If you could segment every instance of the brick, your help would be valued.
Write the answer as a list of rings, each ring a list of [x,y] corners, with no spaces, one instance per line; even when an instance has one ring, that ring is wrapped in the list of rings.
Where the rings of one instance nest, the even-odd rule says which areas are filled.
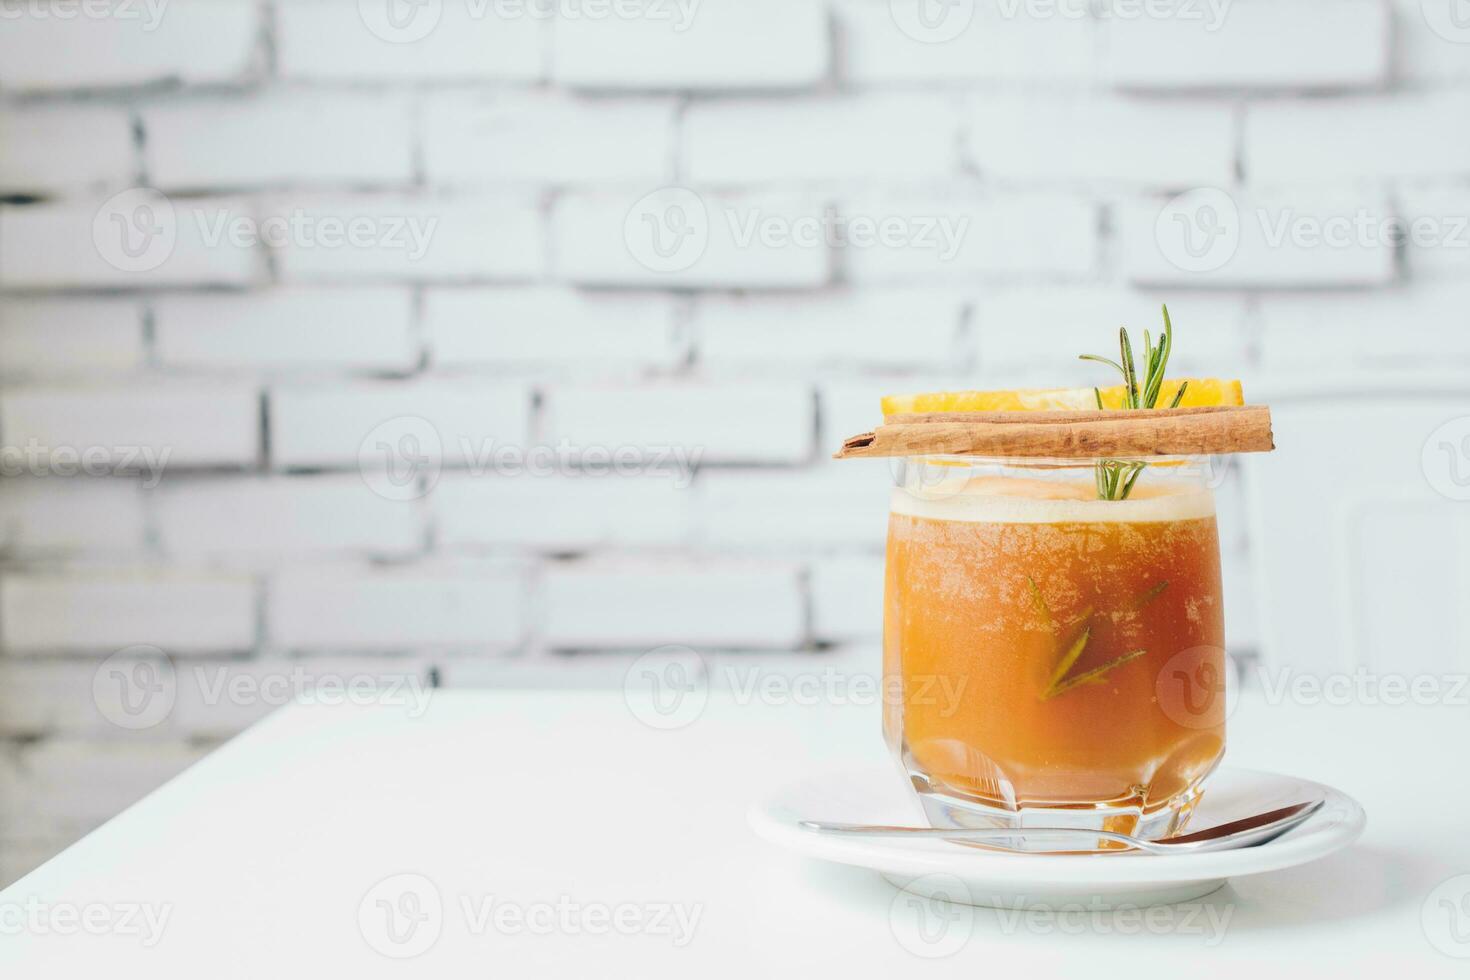
[[[718,101],[692,104],[684,117],[683,161],[689,178],[695,185],[736,185],[761,181],[918,180],[942,178],[956,173],[959,163],[955,149],[959,121],[957,107],[928,93],[924,96],[864,96],[853,98],[784,100],[779,102]]]
[[[604,386],[556,386],[545,394],[543,428],[547,444],[556,445],[564,440],[577,448],[599,447],[611,451],[633,448],[653,457],[665,449],[680,452],[695,463],[752,462],[785,463],[804,461],[812,452],[813,402],[810,392],[801,385],[662,386],[637,388]]]
[[[849,468],[844,463],[827,463],[815,470],[793,472],[774,470],[751,472],[715,470],[702,474],[698,486],[700,502],[700,543],[722,551],[788,552],[800,548],[833,548],[881,550],[886,532],[889,503],[889,482],[869,479],[871,472],[863,467]]]
[[[162,366],[223,371],[264,369],[275,370],[336,368],[358,370],[407,371],[416,366],[421,354],[413,333],[413,296],[407,288],[366,287],[358,289],[332,288],[314,289],[290,288],[248,293],[171,294],[158,297],[152,302],[155,350]]]
[[[921,194],[884,193],[854,196],[839,207],[848,223],[861,220],[877,226],[893,224],[901,233],[862,247],[846,247],[840,256],[849,280],[860,283],[971,282],[975,277],[1033,275],[1082,277],[1091,274],[1098,261],[1098,215],[1095,207],[1087,201],[1060,195],[1012,194],[997,198],[981,198],[967,191],[941,196],[928,192]]]
[[[1234,112],[1229,104],[1117,98],[1001,97],[989,95],[976,99],[969,116],[968,149],[975,166],[984,177],[1005,180],[1063,180],[1089,182],[1119,181],[1155,186],[1186,188],[1202,184],[1226,184],[1234,177]]]
[[[540,276],[546,265],[541,216],[535,203],[526,199],[488,196],[299,196],[271,199],[267,210],[273,215],[301,221],[313,234],[292,236],[276,253],[281,276],[287,281],[476,281],[522,281]],[[328,229],[357,229],[351,237],[324,237]]]
[[[1173,17],[1104,16],[1101,23],[1104,76],[1119,88],[1169,90],[1188,89],[1334,89],[1380,87],[1388,78],[1391,27],[1387,10],[1379,0],[1341,0],[1325,4],[1316,0],[1242,0],[1234,3],[1210,5],[1178,1]]]
[[[120,730],[100,712],[93,693],[93,683],[100,664],[96,659],[6,658],[0,661],[0,733],[8,737],[32,738],[56,733],[102,735],[115,735]]]
[[[363,81],[454,80],[534,81],[544,77],[548,21],[529,14],[529,3],[518,15],[515,5],[459,2],[420,5],[400,30],[394,30],[382,15],[388,8],[326,2],[293,2],[275,8],[278,71],[286,78]],[[364,12],[374,16],[370,24]]]
[[[1168,304],[1177,335],[1176,350],[1169,363],[1171,376],[1208,375],[1238,376],[1249,373],[1250,352],[1245,301],[1238,296],[1191,292],[1161,296],[1151,291],[1102,286],[1026,288],[985,290],[978,299],[975,314],[982,376],[1000,385],[1053,386],[1072,383],[1114,383],[1104,368],[1066,363],[1071,354],[1094,353],[1112,356],[1116,349],[1116,327],[1126,326],[1136,344],[1141,344],[1144,329],[1157,336],[1162,328],[1161,300]]]
[[[411,383],[383,382],[357,382],[332,386],[282,387],[271,392],[271,453],[276,467],[357,466],[364,443],[376,432],[390,439],[398,433],[397,419],[424,419],[437,430],[439,443],[435,457],[450,466],[481,465],[483,454],[503,445],[522,446],[529,435],[530,391],[522,385],[457,379],[429,379]]]
[[[1396,202],[1404,222],[1405,239],[1403,250],[1408,274],[1414,278],[1452,277],[1461,279],[1470,274],[1470,193],[1459,187],[1408,187],[1400,189],[1396,196]]]
[[[1395,249],[1389,233],[1396,214],[1387,202],[1377,195],[1328,192],[1286,195],[1253,195],[1202,188],[1168,200],[1126,202],[1120,216],[1124,273],[1132,284],[1159,286],[1302,288],[1382,285],[1396,279]]]
[[[196,382],[157,382],[146,387],[44,387],[11,389],[0,396],[0,430],[6,447],[35,447],[53,454],[65,448],[82,454],[102,450],[118,465],[148,474],[160,467],[253,465],[259,454],[259,400],[253,388],[241,385],[203,385]]]
[[[805,630],[800,580],[796,568],[780,563],[759,566],[670,568],[666,562],[655,566],[626,564],[560,566],[548,569],[543,576],[544,643],[555,649],[612,648],[646,648],[666,644],[686,644],[696,648],[723,647],[791,648],[803,642]]]
[[[217,2],[189,4],[138,3],[120,6],[114,16],[88,16],[79,5],[64,5],[74,16],[58,17],[54,6],[26,3],[17,16],[7,16],[0,37],[0,86],[8,90],[79,89],[140,85],[168,80],[194,84],[245,80],[257,70],[258,6],[249,0],[221,0]]]
[[[1262,365],[1270,371],[1369,371],[1378,374],[1388,371],[1415,371],[1470,361],[1470,289],[1458,282],[1408,283],[1399,289],[1332,293],[1264,295],[1259,304],[1263,324]]]
[[[551,75],[554,81],[571,87],[597,89],[676,89],[680,90],[783,89],[810,87],[826,78],[830,61],[827,19],[822,4],[793,3],[788,0],[707,0],[699,4],[649,4],[647,16],[563,19],[556,23]]]
[[[409,99],[399,95],[286,91],[244,98],[194,97],[145,106],[140,115],[145,134],[144,159],[150,181],[161,189],[238,187],[242,188],[309,183],[407,184],[412,180],[414,123]]]
[[[135,481],[120,479],[67,478],[40,476],[19,476],[7,471],[3,491],[0,495],[0,551],[11,555],[44,556],[83,554],[92,555],[141,553],[145,545],[146,531],[143,500]]]
[[[812,194],[788,193],[756,195],[665,188],[645,195],[641,193],[572,193],[559,198],[551,214],[558,277],[580,284],[614,286],[661,284],[683,288],[714,287],[760,287],[785,288],[822,285],[830,280],[832,255],[822,228],[832,223],[831,210]]]
[[[29,298],[9,297],[0,303],[0,370],[8,380],[76,376],[91,376],[132,371],[144,363],[142,304],[130,299],[61,298]]]
[[[408,566],[389,570],[358,569],[348,566],[298,567],[282,573],[270,582],[268,600],[269,641],[287,650],[389,651],[402,648],[443,647],[482,648],[513,645],[522,639],[522,584],[515,572],[501,568]]]
[[[44,105],[0,110],[0,192],[19,194],[117,190],[134,183],[139,169],[134,147],[131,119],[126,111],[109,107],[74,105]]]
[[[1255,104],[1247,109],[1244,142],[1244,168],[1248,179],[1255,182],[1311,181],[1360,178],[1373,180],[1460,176],[1470,172],[1470,132],[1452,122],[1470,115],[1470,96],[1449,93],[1400,95],[1388,98],[1337,100],[1331,103],[1287,101]]]
[[[958,363],[965,349],[962,326],[965,305],[960,294],[932,290],[864,289],[839,292],[789,295],[710,296],[701,299],[694,314],[699,363],[710,370],[748,368],[765,371],[784,368],[800,371],[862,369],[884,371],[941,367]]]
[[[0,635],[8,652],[89,650],[109,653],[132,645],[146,644],[170,651],[241,651],[255,646],[255,587],[248,578],[195,572],[167,574],[141,570],[134,571],[16,572],[0,576]]]
[[[951,4],[930,31],[915,16],[918,4],[897,5],[873,0],[845,0],[834,8],[845,42],[844,77],[854,83],[1017,81],[1057,84],[1088,79],[1094,59],[1091,26],[1086,16],[1030,17],[1019,6],[1012,15],[1004,4],[987,0],[974,4]]]
[[[167,555],[177,558],[246,558],[280,564],[297,558],[357,554],[399,558],[421,551],[426,537],[422,510],[407,501],[390,500],[376,494],[357,474],[297,477],[227,477],[166,481],[152,496],[159,545]]]
[[[562,553],[611,548],[628,549],[677,547],[688,540],[693,523],[694,493],[686,484],[687,477],[670,464],[670,472],[621,476],[615,474],[589,475],[577,471],[555,472],[540,476],[521,471],[483,476],[448,474],[436,484],[430,496],[438,548],[470,550],[512,547]]]
[[[672,178],[674,107],[670,100],[587,100],[540,94],[448,92],[429,96],[425,103],[423,129],[425,171],[430,183],[474,186],[499,182],[546,184],[629,181],[658,182]]]
[[[209,749],[184,743],[130,740],[109,742],[79,738],[48,739],[17,749],[14,766],[0,768],[0,817],[8,836],[23,828],[26,834],[41,826],[54,834],[79,836],[118,814],[201,758]]]
[[[1442,3],[1427,3],[1423,0],[1391,0],[1394,17],[1395,52],[1393,62],[1398,76],[1417,82],[1463,81],[1470,77],[1470,26],[1461,26],[1451,15],[1457,11],[1456,5],[1448,0]]]
[[[820,641],[876,640],[881,637],[884,602],[884,567],[882,558],[852,558],[820,560],[812,565],[811,580],[814,636]]]
[[[507,368],[565,371],[582,369],[599,373],[673,367],[686,353],[677,335],[675,300],[663,294],[588,293],[554,288],[489,288],[433,289],[426,291],[424,303],[424,330],[433,363],[438,366],[490,365]]]
[[[130,189],[104,201],[0,207],[0,286],[7,288],[140,288],[177,285],[236,286],[262,281],[265,274],[264,252],[253,242],[226,233],[233,227],[250,227],[257,219],[249,202],[227,199],[168,200],[144,189]]]

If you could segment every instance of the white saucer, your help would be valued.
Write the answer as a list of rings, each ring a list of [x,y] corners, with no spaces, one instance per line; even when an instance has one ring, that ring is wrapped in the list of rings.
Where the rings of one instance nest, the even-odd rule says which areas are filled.
[[[1092,908],[1153,905],[1193,900],[1220,888],[1226,879],[1293,867],[1324,857],[1351,844],[1365,828],[1365,812],[1357,802],[1333,788],[1293,777],[1224,767],[1211,776],[1190,827],[1200,829],[1306,800],[1324,799],[1324,806],[1308,821],[1276,840],[1251,848],[1210,853],[1151,855],[1135,852],[1084,854],[1005,853],[934,839],[873,839],[821,836],[798,826],[803,819],[925,826],[920,807],[891,765],[856,771],[826,773],[783,788],[749,809],[751,828],[764,839],[811,857],[875,870],[899,887],[970,904],[1004,908],[1076,905]]]

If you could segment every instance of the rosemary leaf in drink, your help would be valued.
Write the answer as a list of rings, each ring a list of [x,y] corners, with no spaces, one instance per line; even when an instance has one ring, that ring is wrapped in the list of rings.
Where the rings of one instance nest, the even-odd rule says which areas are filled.
[[[1145,347],[1143,360],[1144,374],[1141,386],[1136,369],[1133,349],[1125,327],[1119,330],[1120,359],[1116,361],[1097,355],[1079,355],[1080,359],[1094,361],[1110,366],[1121,373],[1124,383],[1124,409],[1152,409],[1157,407],[1173,345],[1172,323],[1166,305],[1162,309],[1165,330],[1156,345],[1148,331],[1144,332]],[[1138,461],[1100,460],[1096,465],[1097,498],[1107,500],[1127,500],[1146,464]],[[1188,382],[1182,383],[1168,407],[1175,408],[1181,403]],[[1099,410],[1104,409],[1104,405],[1100,389],[1094,388]]]
[[[1154,600],[1160,594],[1169,586],[1169,580],[1163,580],[1158,583],[1137,597],[1133,603],[1133,607],[1134,611],[1141,610]]]
[[[1091,625],[1084,628],[1064,654],[1057,664],[1042,696],[1044,700],[1057,690],[1060,683],[1080,657],[1085,649],[1091,634]]]
[[[1026,579],[1034,605],[1049,630],[1055,630],[1055,625],[1052,615],[1044,597],[1034,579],[1028,575]]]
[[[1113,670],[1145,654],[1146,650],[1140,649],[1125,654],[1097,667],[1070,678],[1063,683],[1051,685],[1042,697],[1044,701],[1074,688],[1102,678]]]

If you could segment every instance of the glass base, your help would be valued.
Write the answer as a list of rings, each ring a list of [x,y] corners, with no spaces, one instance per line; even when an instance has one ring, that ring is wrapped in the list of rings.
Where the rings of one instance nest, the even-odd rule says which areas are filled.
[[[1052,827],[1103,830],[1154,840],[1182,834],[1201,797],[1205,773],[1188,787],[1168,800],[1150,806],[1123,803],[1117,804],[1000,807],[991,802],[956,794],[952,789],[934,784],[922,773],[906,768],[906,774],[930,825],[935,828],[957,828],[1014,829]],[[995,840],[991,846],[1030,851],[1084,851],[1073,834],[1048,840],[1044,835],[1029,833],[1022,837]],[[1093,849],[1101,851],[1121,849],[1123,845],[1099,839]]]

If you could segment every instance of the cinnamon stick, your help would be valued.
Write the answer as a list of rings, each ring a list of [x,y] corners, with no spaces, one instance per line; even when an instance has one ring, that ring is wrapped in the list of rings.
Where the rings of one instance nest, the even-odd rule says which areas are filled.
[[[890,416],[876,431],[848,438],[834,458],[881,457],[944,454],[1014,457],[1107,458],[1264,452],[1274,449],[1269,406],[1230,406],[1175,409],[1042,412],[937,413]]]

